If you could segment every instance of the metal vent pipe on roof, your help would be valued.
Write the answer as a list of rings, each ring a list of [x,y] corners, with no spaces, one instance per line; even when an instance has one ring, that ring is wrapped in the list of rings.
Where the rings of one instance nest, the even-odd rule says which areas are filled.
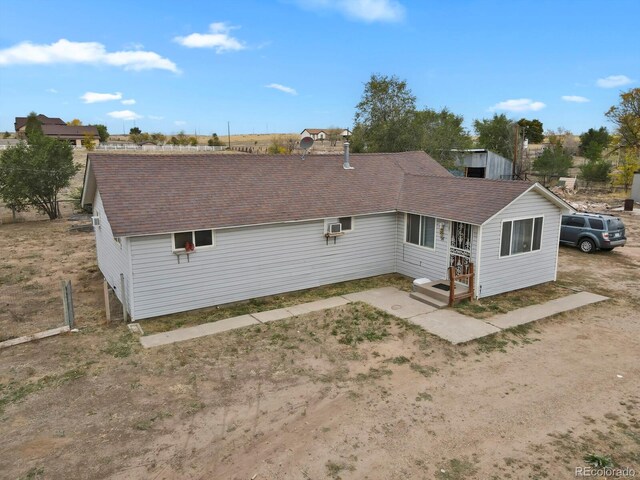
[[[354,169],[355,168],[350,165],[349,150],[349,146],[350,146],[349,142],[345,142],[344,145],[344,153],[343,168],[346,170]]]

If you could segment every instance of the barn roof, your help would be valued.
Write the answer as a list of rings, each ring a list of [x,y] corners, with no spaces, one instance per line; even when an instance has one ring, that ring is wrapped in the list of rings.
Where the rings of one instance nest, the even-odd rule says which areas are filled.
[[[455,177],[424,152],[353,154],[350,158],[353,170],[344,170],[342,155],[310,155],[302,159],[296,155],[153,155],[101,153],[89,153],[82,203],[92,203],[96,188],[100,193],[105,210],[115,236],[128,236],[317,219],[397,211],[410,212],[480,225],[535,184],[527,182],[496,181]]]

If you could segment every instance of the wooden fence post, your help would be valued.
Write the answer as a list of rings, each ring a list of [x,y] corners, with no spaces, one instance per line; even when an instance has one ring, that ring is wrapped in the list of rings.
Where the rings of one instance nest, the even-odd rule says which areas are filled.
[[[454,266],[450,266],[449,269],[449,281],[450,285],[449,292],[449,307],[452,307],[454,303],[455,295],[455,282],[456,270]]]
[[[62,289],[62,293],[64,312],[64,320],[66,325],[73,330],[75,321],[73,303],[71,283],[72,282],[63,280],[61,282]]]

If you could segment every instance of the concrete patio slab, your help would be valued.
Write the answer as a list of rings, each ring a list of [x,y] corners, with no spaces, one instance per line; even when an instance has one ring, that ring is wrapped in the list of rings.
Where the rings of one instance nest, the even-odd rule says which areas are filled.
[[[407,319],[411,317],[436,311],[437,309],[410,297],[408,292],[401,291],[394,287],[384,287],[345,295],[343,296],[350,301],[361,301],[369,304],[390,314],[400,318]]]
[[[243,316],[234,317],[214,322],[199,325],[191,327],[182,328],[171,331],[140,337],[140,342],[144,348],[150,348],[193,339],[243,327],[251,325],[259,325],[258,321],[250,315],[241,315]]]
[[[429,332],[454,344],[459,344],[499,332],[500,329],[481,320],[466,316],[449,309],[445,309],[412,317],[407,320],[417,325]]]
[[[578,308],[586,305],[603,301],[609,298],[588,292],[581,292],[575,294],[549,301],[542,304],[525,307],[503,314],[496,315],[486,320],[490,324],[502,329],[510,328],[524,324],[553,315]]]

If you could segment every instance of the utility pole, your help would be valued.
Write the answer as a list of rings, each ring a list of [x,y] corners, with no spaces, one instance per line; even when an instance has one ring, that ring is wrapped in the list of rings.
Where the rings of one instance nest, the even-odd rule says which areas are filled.
[[[515,130],[514,153],[514,155],[512,167],[512,179],[515,179],[516,174],[517,152],[518,154],[519,132],[519,124],[517,123],[516,122],[514,126]]]
[[[228,148],[231,149],[230,132],[230,123],[228,120]]]

